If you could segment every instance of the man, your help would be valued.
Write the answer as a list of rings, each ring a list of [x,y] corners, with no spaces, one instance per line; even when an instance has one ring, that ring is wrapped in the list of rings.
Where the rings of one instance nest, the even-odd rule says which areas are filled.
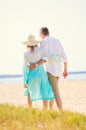
[[[57,107],[59,108],[57,109],[62,109],[62,103],[59,93],[58,86],[58,82],[59,78],[62,74],[63,73],[64,78],[66,78],[68,74],[67,71],[67,57],[63,48],[61,44],[58,39],[54,38],[49,36],[49,31],[47,27],[42,27],[40,30],[40,36],[42,39],[41,47],[46,51],[49,57],[48,56],[48,60],[45,65],[46,67],[46,69],[48,76],[50,82],[53,90],[56,97],[55,99]],[[52,99],[49,103],[50,108],[52,109],[54,101]],[[44,101],[45,108],[49,107],[48,106],[48,102],[46,101]],[[61,61],[63,61],[63,63],[64,69],[62,73],[62,65]]]

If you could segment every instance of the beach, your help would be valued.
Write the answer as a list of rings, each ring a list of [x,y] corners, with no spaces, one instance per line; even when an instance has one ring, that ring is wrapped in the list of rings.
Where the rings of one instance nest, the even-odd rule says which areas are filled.
[[[62,99],[63,107],[64,110],[68,110],[70,111],[82,113],[86,114],[86,80],[78,80],[74,81],[59,81],[59,88],[60,94]],[[0,86],[0,104],[5,103],[14,105],[19,106],[23,106],[28,107],[27,102],[27,97],[26,97],[23,95],[24,91],[23,85],[19,83],[6,83],[8,84],[1,83]],[[33,107],[36,108],[42,109],[43,108],[42,103],[42,101],[34,101],[33,103]],[[58,110],[54,101],[54,105],[53,109],[55,110]]]

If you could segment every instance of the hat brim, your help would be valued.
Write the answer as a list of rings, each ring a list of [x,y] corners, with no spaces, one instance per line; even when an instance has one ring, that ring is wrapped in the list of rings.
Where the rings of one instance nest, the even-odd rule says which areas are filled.
[[[34,46],[39,44],[41,42],[39,41],[35,40],[37,41],[31,42],[26,41],[22,43],[22,44],[30,46]]]

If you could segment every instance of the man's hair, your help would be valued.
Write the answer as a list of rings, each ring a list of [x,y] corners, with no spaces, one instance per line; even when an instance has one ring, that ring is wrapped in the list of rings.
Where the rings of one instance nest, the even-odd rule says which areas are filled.
[[[40,29],[40,33],[44,34],[45,35],[49,35],[49,31],[47,27],[43,27]]]

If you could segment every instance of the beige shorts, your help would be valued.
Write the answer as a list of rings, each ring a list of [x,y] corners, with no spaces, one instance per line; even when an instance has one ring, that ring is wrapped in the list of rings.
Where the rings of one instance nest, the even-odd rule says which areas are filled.
[[[51,74],[47,72],[49,81],[51,85],[54,92],[59,91],[58,87],[58,83],[59,77],[56,77]]]

